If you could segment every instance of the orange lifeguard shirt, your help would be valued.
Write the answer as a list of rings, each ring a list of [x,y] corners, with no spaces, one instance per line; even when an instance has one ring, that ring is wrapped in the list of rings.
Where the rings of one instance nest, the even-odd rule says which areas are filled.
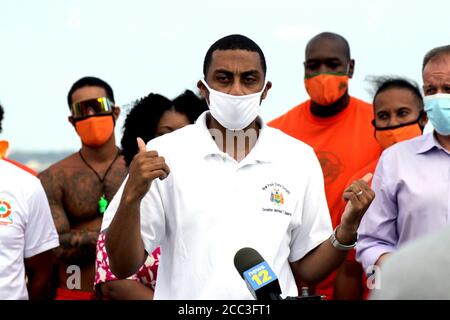
[[[353,175],[373,161],[378,159],[381,153],[381,148],[374,136],[374,129],[371,123],[374,117],[372,105],[356,98],[350,97],[349,105],[340,113],[332,117],[322,118],[313,115],[310,110],[311,100],[306,101],[295,107],[283,115],[269,122],[269,126],[279,129],[287,134],[308,144],[314,149],[323,170],[326,196],[332,222],[333,228],[339,224],[345,203],[342,199],[343,193],[348,184],[349,180]],[[321,291],[331,297],[334,285],[334,273],[317,287],[318,290],[322,288],[327,290]]]
[[[310,110],[310,100],[295,107],[283,115],[269,122],[269,126],[279,129],[287,134],[308,144],[313,148],[320,162],[324,175],[326,197],[333,225],[334,228],[340,223],[341,211],[341,198],[349,180],[354,174],[379,157],[381,153],[381,149],[374,136],[374,129],[371,123],[373,116],[373,110],[372,105],[351,96],[349,104],[342,112],[332,117],[322,118],[313,115]]]

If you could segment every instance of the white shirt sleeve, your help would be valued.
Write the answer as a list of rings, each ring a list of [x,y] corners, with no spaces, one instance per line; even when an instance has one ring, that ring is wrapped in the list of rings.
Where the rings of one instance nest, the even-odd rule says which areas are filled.
[[[143,199],[141,203],[141,235],[145,249],[148,253],[152,253],[161,243],[165,235],[166,224],[165,222],[166,218],[160,191],[161,185],[167,182],[155,179],[152,183],[149,191]],[[166,179],[170,179],[169,175]]]
[[[25,238],[24,257],[29,258],[45,251],[55,248],[59,246],[59,237],[55,227],[46,195],[40,182],[38,181],[35,189],[28,199],[28,206],[27,219],[25,233]]]
[[[299,260],[305,256],[305,255],[324,241],[329,238],[332,232],[332,225],[325,194],[323,174],[317,157],[311,149],[310,156],[310,168],[305,169],[310,172],[309,179],[307,186],[304,192],[302,205],[298,204],[295,210],[295,214],[300,220],[296,227],[292,231],[290,247],[291,247],[291,252],[289,256],[289,261],[294,262]]]

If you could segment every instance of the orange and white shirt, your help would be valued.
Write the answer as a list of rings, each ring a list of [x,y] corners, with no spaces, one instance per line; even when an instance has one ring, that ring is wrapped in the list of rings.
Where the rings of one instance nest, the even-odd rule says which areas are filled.
[[[16,166],[4,160],[0,160],[0,299],[17,300],[28,299],[28,294],[25,279],[24,259],[32,257],[43,252],[59,246],[59,238],[54,224],[46,195],[38,178]]]

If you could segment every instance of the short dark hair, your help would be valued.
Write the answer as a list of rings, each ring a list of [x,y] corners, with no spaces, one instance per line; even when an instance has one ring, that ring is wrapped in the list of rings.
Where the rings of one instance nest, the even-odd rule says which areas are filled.
[[[0,134],[2,131],[2,124],[4,113],[4,111],[2,106],[0,103]]]
[[[224,37],[216,41],[208,50],[206,54],[204,59],[203,70],[204,77],[206,78],[207,73],[211,63],[213,53],[217,50],[244,50],[252,52],[257,52],[260,57],[260,62],[265,76],[267,68],[265,57],[261,49],[254,41],[247,37],[239,34],[233,34]]]
[[[318,40],[324,39],[328,39],[335,40],[342,42],[342,43],[344,47],[346,57],[349,61],[351,59],[351,55],[350,48],[348,41],[342,36],[338,34],[330,32],[323,32],[315,36],[310,40],[308,42],[305,49],[305,55],[306,57],[306,52],[311,44],[312,43]]]
[[[424,70],[426,66],[430,61],[442,56],[446,55],[450,56],[450,45],[447,45],[443,46],[437,47],[431,50],[426,54],[424,58],[422,67],[422,71]]]
[[[400,77],[394,77],[384,76],[382,77],[372,78],[372,82],[374,83],[376,88],[373,100],[373,105],[375,102],[375,100],[378,95],[383,92],[390,89],[405,89],[410,91],[417,99],[419,103],[420,110],[424,109],[423,98],[419,86],[415,81]]]
[[[114,95],[113,91],[111,87],[108,83],[101,79],[96,77],[88,76],[80,79],[75,82],[70,89],[67,97],[67,101],[70,109],[72,102],[72,94],[77,90],[84,87],[99,87],[104,89],[106,93],[106,97],[112,101],[114,104],[115,102]]]
[[[139,137],[143,139],[145,143],[154,138],[155,138],[157,125],[165,111],[172,110],[186,115],[190,122],[193,123],[203,111],[207,110],[207,105],[205,101],[197,96],[191,90],[187,90],[172,101],[162,95],[151,93],[145,97],[137,101],[127,115],[122,129],[123,133],[121,141],[122,155],[123,155],[127,166],[129,166],[134,157],[138,153],[138,148],[136,138]]]

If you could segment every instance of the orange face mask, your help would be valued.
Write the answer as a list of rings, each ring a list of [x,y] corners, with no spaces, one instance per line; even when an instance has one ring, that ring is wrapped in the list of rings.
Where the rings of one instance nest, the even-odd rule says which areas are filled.
[[[75,124],[75,128],[83,143],[84,144],[90,147],[98,147],[102,145],[110,138],[113,133],[114,127],[114,121],[112,115],[105,116],[92,116],[82,120],[77,121]]]
[[[380,129],[381,128],[375,129],[375,137],[381,146],[383,150],[399,142],[411,139],[418,136],[422,135],[422,130],[417,121],[416,122],[393,127]]]
[[[333,104],[343,96],[347,90],[348,86],[348,81],[349,77],[345,74],[323,74],[325,73],[306,77],[304,81],[306,90],[308,93],[312,101],[322,106],[327,106]]]
[[[9,147],[9,145],[8,141],[4,140],[1,140],[0,143],[0,159],[4,158]]]

